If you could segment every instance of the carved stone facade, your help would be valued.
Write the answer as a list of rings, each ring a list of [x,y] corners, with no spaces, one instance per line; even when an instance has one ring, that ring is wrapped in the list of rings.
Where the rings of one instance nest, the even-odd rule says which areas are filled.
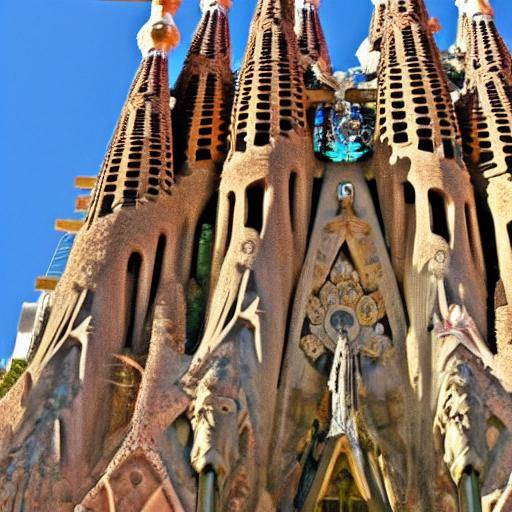
[[[0,401],[0,510],[100,512],[326,511],[512,511],[512,404],[510,371],[512,326],[511,199],[512,59],[495,26],[488,1],[457,0],[460,15],[456,59],[465,60],[465,84],[456,107],[432,33],[435,27],[422,0],[375,0],[369,35],[359,50],[367,80],[366,90],[351,89],[350,95],[362,99],[358,116],[346,121],[360,122],[362,109],[376,121],[373,157],[351,163],[327,163],[313,154],[312,122],[316,108],[336,109],[339,96],[348,102],[349,94],[334,80],[316,0],[257,0],[245,55],[236,83],[230,68],[229,0],[201,0],[201,15],[175,89],[169,91],[167,53],[178,44],[179,34],[173,20],[178,0],[153,0],[150,18],[137,37],[143,56],[91,195],[87,216],[74,241],[67,267],[48,300],[50,304],[24,373]],[[491,250],[482,251],[480,231]]]

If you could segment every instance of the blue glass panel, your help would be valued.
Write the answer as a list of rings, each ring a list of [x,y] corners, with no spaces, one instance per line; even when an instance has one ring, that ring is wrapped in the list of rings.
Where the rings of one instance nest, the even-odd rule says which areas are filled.
[[[322,158],[335,162],[354,162],[371,155],[371,142],[373,135],[373,125],[363,115],[359,106],[346,104],[345,113],[339,114],[331,107],[320,106],[316,109],[313,135],[315,153]]]

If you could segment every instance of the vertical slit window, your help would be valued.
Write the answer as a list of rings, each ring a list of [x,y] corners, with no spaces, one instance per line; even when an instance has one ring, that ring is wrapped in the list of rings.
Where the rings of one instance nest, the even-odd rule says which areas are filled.
[[[308,245],[311,238],[315,222],[320,199],[323,181],[323,178],[317,177],[313,178],[313,182],[311,200],[311,208],[310,219],[308,229]]]
[[[416,203],[416,199],[415,190],[413,186],[410,182],[407,181],[403,183],[404,200],[406,204],[414,205]]]
[[[265,184],[264,180],[258,180],[246,188],[245,220],[245,227],[252,228],[261,233],[263,227],[264,207]]]
[[[297,172],[291,172],[289,180],[289,202],[290,222],[291,228],[293,232],[295,229],[295,224],[297,192],[296,188],[297,188]]]
[[[147,310],[144,325],[144,343],[140,350],[144,353],[149,347],[149,343],[151,335],[155,303],[161,278],[166,245],[166,235],[160,235],[157,245],[153,270],[152,278]]]
[[[196,350],[200,341],[203,328],[209,290],[209,284],[211,272],[213,245],[213,228],[215,221],[217,202],[218,196],[214,194],[199,218],[194,235],[194,244],[187,287],[186,343],[185,350],[186,354],[193,354]]]
[[[235,209],[235,196],[234,192],[229,192],[228,197],[229,209],[228,222],[226,238],[225,249],[225,255],[229,248],[231,241],[233,230],[234,217]]]
[[[125,289],[125,307],[126,323],[125,340],[124,344],[126,348],[132,348],[134,340],[134,330],[136,319],[137,303],[137,299],[142,259],[141,255],[138,253],[133,253],[130,257],[128,262]]]
[[[487,278],[487,321],[489,328],[495,324],[495,315],[496,299],[500,294],[500,275],[498,263],[497,244],[497,235],[492,215],[484,201],[477,201],[476,206],[476,212],[481,234],[482,245],[485,249],[484,256],[485,269]],[[496,353],[497,349],[496,329],[488,328],[487,343],[492,352]]]
[[[450,240],[450,235],[447,218],[445,198],[440,191],[434,189],[430,189],[428,195],[430,210],[431,232],[445,239],[449,244]]]
[[[385,230],[385,226],[382,214],[378,192],[377,184],[375,179],[367,180],[368,189],[370,193],[375,211],[381,231],[384,236]]]

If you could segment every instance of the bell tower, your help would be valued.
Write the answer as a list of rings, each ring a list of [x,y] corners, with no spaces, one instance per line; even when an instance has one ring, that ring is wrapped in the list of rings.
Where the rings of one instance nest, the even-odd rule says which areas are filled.
[[[464,155],[476,192],[479,208],[478,216],[486,250],[486,262],[489,293],[488,308],[491,334],[495,329],[498,358],[504,370],[509,365],[505,362],[512,354],[510,347],[512,336],[512,137],[512,100],[510,92],[512,85],[512,61],[510,53],[497,30],[490,5],[486,2],[459,0],[457,4],[459,11],[459,35],[457,45],[465,55],[465,83],[457,108],[462,131]],[[509,388],[512,384],[508,370],[503,374]]]
[[[193,404],[193,423],[200,420],[198,415],[203,397],[189,383],[207,380],[216,400],[235,400],[237,409],[244,408],[243,404],[251,402],[259,414],[248,414],[245,436],[253,437],[254,456],[258,465],[244,468],[234,465],[236,461],[216,458],[222,447],[200,442],[201,421],[197,424],[192,463],[200,474],[210,467],[218,474],[221,497],[233,492],[221,478],[226,472],[244,480],[248,490],[246,506],[250,508],[265,497],[266,474],[273,415],[291,294],[301,267],[306,244],[312,176],[314,164],[311,139],[306,126],[305,92],[299,62],[299,54],[294,32],[294,5],[288,0],[259,0],[251,26],[247,48],[240,72],[232,116],[230,149],[221,177],[210,298],[204,335],[187,378]],[[225,359],[234,370],[229,389],[219,390],[214,384],[216,377],[211,374],[212,364]],[[212,432],[209,437],[216,440],[221,432]]]

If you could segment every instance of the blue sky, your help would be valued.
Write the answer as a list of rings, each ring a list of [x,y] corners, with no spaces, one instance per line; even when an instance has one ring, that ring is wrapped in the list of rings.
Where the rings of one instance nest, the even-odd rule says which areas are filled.
[[[21,303],[38,298],[33,286],[35,276],[44,274],[59,236],[53,229],[54,219],[71,217],[76,193],[72,185],[75,175],[97,175],[104,152],[140,57],[134,37],[147,16],[148,5],[143,3],[113,3],[97,0],[25,0],[21,3],[10,0],[0,0],[0,31],[4,45],[0,86],[0,166],[3,190],[0,214],[0,358],[9,356],[14,341]],[[354,53],[367,32],[371,11],[371,0],[323,0],[321,15],[333,62],[337,70],[356,65]],[[175,81],[200,13],[195,0],[185,0],[175,19],[182,35],[182,43],[171,55],[171,81]],[[231,18],[234,66],[238,66],[242,57],[255,0],[234,0]],[[439,46],[445,48],[453,42],[456,24],[456,11],[453,0],[427,0],[431,15],[440,18],[444,30],[438,35]],[[512,2],[508,0],[493,0],[498,25],[508,43],[512,42]]]

